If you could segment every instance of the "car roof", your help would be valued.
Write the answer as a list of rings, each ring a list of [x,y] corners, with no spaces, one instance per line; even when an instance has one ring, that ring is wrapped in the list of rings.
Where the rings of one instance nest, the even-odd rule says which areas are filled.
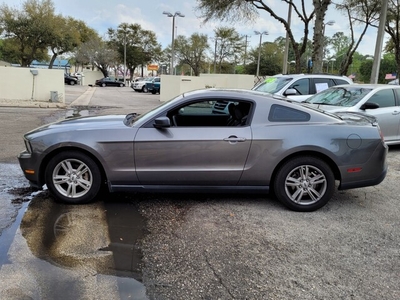
[[[184,98],[185,97],[195,96],[198,94],[206,95],[212,97],[221,97],[221,96],[225,97],[229,96],[230,97],[236,97],[236,98],[253,96],[278,100],[288,102],[293,102],[292,100],[280,95],[272,94],[267,93],[254,90],[243,89],[223,88],[204,88],[206,89],[201,89],[189,91],[182,94]]]
[[[352,80],[348,77],[343,75],[338,75],[321,73],[317,73],[309,74],[302,73],[300,74],[277,74],[273,76],[276,77],[282,77],[295,78],[299,77],[316,78],[322,78],[320,77],[327,78],[343,78],[351,81]]]

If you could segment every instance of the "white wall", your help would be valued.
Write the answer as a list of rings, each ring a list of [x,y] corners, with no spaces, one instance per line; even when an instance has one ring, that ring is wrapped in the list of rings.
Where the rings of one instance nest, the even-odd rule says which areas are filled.
[[[183,76],[161,75],[161,88],[160,101],[167,101],[176,96],[182,93],[197,89],[212,88],[224,88],[247,89],[251,89],[254,85],[254,75],[226,74],[200,74],[200,76]]]
[[[64,70],[48,69],[34,69],[14,67],[0,67],[0,99],[28,101],[49,102],[51,95],[50,91],[56,91],[58,94],[58,102],[65,103],[65,100]],[[36,70],[39,75],[33,76],[30,70]]]
[[[99,71],[84,70],[83,73],[83,75],[81,85],[87,86],[88,85],[94,85],[96,80],[104,77],[102,73]]]

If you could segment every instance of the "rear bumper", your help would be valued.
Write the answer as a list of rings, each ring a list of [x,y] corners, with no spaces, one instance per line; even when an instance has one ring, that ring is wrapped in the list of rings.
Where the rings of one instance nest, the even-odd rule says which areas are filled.
[[[340,190],[350,189],[378,185],[383,181],[386,176],[388,168],[387,160],[388,146],[382,141],[377,147],[374,153],[367,162],[361,165],[351,167],[359,167],[363,170],[358,173],[354,173],[348,172],[349,165],[341,168],[342,178],[341,182],[338,188]]]

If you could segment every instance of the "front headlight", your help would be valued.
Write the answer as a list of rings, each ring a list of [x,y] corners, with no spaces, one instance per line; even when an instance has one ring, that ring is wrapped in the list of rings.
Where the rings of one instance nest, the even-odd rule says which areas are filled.
[[[28,152],[31,153],[32,153],[32,148],[30,143],[29,140],[24,139],[25,146]]]

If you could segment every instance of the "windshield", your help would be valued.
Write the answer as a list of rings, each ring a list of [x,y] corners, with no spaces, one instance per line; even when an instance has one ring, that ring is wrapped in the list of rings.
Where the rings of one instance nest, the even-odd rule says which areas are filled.
[[[288,82],[292,80],[292,78],[288,77],[277,77],[273,76],[275,77],[270,77],[268,78],[263,82],[254,88],[252,89],[254,90],[273,94],[279,92]]]
[[[318,104],[327,105],[337,106],[350,107],[355,105],[362,99],[372,90],[371,88],[355,87],[334,87],[336,88],[331,88],[323,91],[311,97],[304,101],[306,103]]]

